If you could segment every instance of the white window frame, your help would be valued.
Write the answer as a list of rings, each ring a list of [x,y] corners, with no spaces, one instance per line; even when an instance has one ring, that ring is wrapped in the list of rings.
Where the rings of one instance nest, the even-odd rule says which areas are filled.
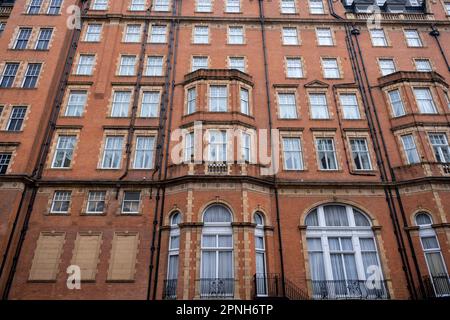
[[[313,281],[347,281],[352,280],[367,281],[367,272],[362,255],[363,252],[374,252],[377,258],[376,261],[380,271],[381,281],[384,279],[377,241],[368,217],[359,210],[348,205],[328,203],[328,204],[320,206],[315,209],[319,225],[308,225],[306,233],[307,240],[314,239],[320,240],[321,250],[313,250],[308,247],[308,254],[315,253],[321,253],[325,279],[313,279]],[[340,254],[341,256],[346,254],[353,255],[358,279],[349,279],[345,267],[346,263],[342,260],[342,265],[344,268],[344,279],[334,279],[332,264],[331,259],[331,254]],[[335,205],[344,207],[349,225],[336,227],[325,225],[325,219],[324,206]],[[334,239],[338,238],[339,244],[344,239],[351,239],[352,250],[347,251],[342,249],[338,251],[331,250],[329,243],[329,238]],[[351,297],[356,294],[349,289],[345,293],[338,292],[336,296],[336,289],[332,284],[330,288],[327,285],[328,297],[332,299],[342,297]],[[354,214],[357,212],[363,215],[366,219],[369,225],[365,226],[356,226]],[[371,239],[374,245],[374,250],[364,250],[361,246],[361,239]],[[312,297],[321,299],[321,294],[318,292],[314,292]],[[388,290],[386,286],[382,285],[382,289],[387,296]],[[345,289],[345,285],[339,286]]]
[[[407,164],[407,165],[419,163],[421,162],[416,143],[414,135],[410,133],[411,134],[406,134],[401,136],[402,146],[404,151]]]
[[[146,136],[138,135],[136,136],[135,151],[135,156],[133,162],[133,169],[154,169],[154,156],[156,137],[154,136]],[[139,141],[141,140],[148,139],[149,141],[149,148],[141,148]],[[138,160],[140,156],[144,159]],[[140,165],[137,164],[140,163]]]
[[[326,93],[320,92],[312,92],[308,94],[309,103],[310,107],[310,113],[311,119],[328,119],[330,118]]]
[[[325,28],[316,28],[316,32],[317,42],[319,46],[333,46],[334,44],[333,33],[332,29],[328,27],[323,27]],[[327,33],[325,36],[325,32]]]
[[[142,199],[142,193],[141,191],[137,191],[127,190],[128,191],[124,191],[123,196],[121,207],[121,214],[139,214],[140,210],[141,203]],[[124,211],[126,202],[131,202],[129,203],[135,204],[137,201],[138,206],[137,207],[137,211]],[[139,200],[126,200],[126,196],[130,193],[139,193]]]
[[[277,96],[279,111],[279,118],[282,119],[297,119],[298,117],[296,94],[293,92],[279,92],[278,91]],[[289,112],[286,113],[286,109],[291,109],[289,108],[293,109],[288,111],[293,111],[293,113]],[[294,102],[293,104],[287,102]],[[288,101],[288,100],[292,100],[293,101]]]
[[[308,1],[309,5],[309,10],[310,14],[325,14],[325,10],[323,0],[310,0]]]
[[[359,108],[358,97],[356,93],[341,93],[339,96],[340,101],[342,108],[343,115],[343,119],[350,120],[354,120],[361,119],[360,109]]]
[[[208,69],[209,65],[208,67],[209,60],[208,56],[193,56],[192,59],[191,72],[193,72],[200,69]]]
[[[236,69],[240,71],[245,73],[247,71],[245,70],[246,64],[245,57],[240,57],[242,56],[236,57],[238,56],[234,56],[228,58],[229,69]]]
[[[373,46],[378,47],[384,47],[388,46],[388,44],[385,32],[383,29],[370,29],[370,33],[372,44]]]
[[[194,26],[194,30],[193,43],[196,44],[208,44],[209,42],[209,26],[203,25],[196,25]]]
[[[212,130],[208,130],[208,162],[214,162],[221,163],[226,162],[228,157],[227,153],[228,151],[227,146],[228,138],[228,134],[226,130],[218,130],[214,129]],[[212,141],[213,134],[220,139],[217,141]],[[215,155],[213,157],[213,150]]]
[[[404,32],[405,37],[406,41],[408,47],[423,47],[423,43],[420,37],[418,30],[414,29],[405,29]]]
[[[395,64],[394,59],[388,58],[382,58],[378,60],[379,66],[382,76],[386,76],[395,72],[396,72],[396,68]]]
[[[350,147],[354,166],[356,171],[369,171],[373,169],[372,164],[371,158],[369,150],[367,138],[363,137],[350,137],[349,140]],[[367,158],[368,167],[364,167],[364,163],[363,158]],[[358,160],[362,168],[358,168],[357,163],[355,159],[355,157],[359,159]],[[358,143],[354,144],[353,141],[359,141]],[[363,141],[362,145],[359,143],[360,142]]]
[[[55,214],[68,214],[70,210],[71,202],[71,197],[72,193],[71,191],[63,190],[58,190],[56,191],[55,191],[53,196],[52,201],[50,213]],[[68,202],[67,208],[68,209],[64,211],[60,210],[55,210],[55,204],[58,202]]]
[[[301,138],[298,136],[283,136],[282,139],[283,154],[283,158],[284,170],[291,171],[297,171],[304,170],[303,155],[303,151]],[[287,148],[287,140],[297,140],[299,148],[297,149],[291,148]],[[291,166],[288,164],[288,160],[292,158],[292,163],[296,165]]]
[[[140,117],[145,118],[153,118],[158,117],[161,98],[161,93],[160,91],[152,90],[144,90],[142,94],[141,109]]]
[[[296,27],[283,27],[282,30],[283,45],[299,45],[298,31]]]
[[[282,15],[283,14],[296,14],[297,12],[296,5],[296,1],[294,0],[280,0],[280,6]]]
[[[51,167],[55,169],[66,169],[72,166],[74,151],[76,146],[77,140],[77,135],[59,135],[57,141],[53,158]],[[56,161],[59,154],[62,154],[62,160],[61,165],[56,165]],[[68,158],[70,162],[67,166],[63,164],[65,163],[65,158]],[[70,139],[72,142],[71,148],[69,148],[70,144]],[[62,140],[66,139],[66,141]]]
[[[92,6],[91,9],[94,10],[107,10],[108,6],[108,1],[110,0],[93,0]]]
[[[151,30],[149,42],[155,44],[163,44],[167,42],[167,25],[163,25],[155,24],[151,26]]]
[[[339,170],[339,166],[337,158],[337,153],[334,138],[332,137],[318,137],[316,138],[315,139],[315,145],[316,149],[317,159],[319,166],[319,170],[322,171],[335,171]],[[321,153],[328,154],[332,154],[333,156],[331,160],[334,161],[334,167],[331,167],[333,163],[328,161],[329,157],[326,157],[326,167],[322,167],[321,157]],[[331,141],[331,147],[333,148],[329,149],[319,150],[319,141],[321,140],[326,140]]]
[[[106,206],[106,191],[94,191],[92,190],[88,192],[88,197],[86,205],[86,214],[100,214],[104,213]],[[103,210],[99,211],[99,210],[89,210],[91,201],[92,202],[96,202],[95,207],[96,209],[98,208],[98,204],[99,202],[103,202]]]
[[[436,161],[442,163],[450,163],[450,149],[447,136],[445,133],[439,132],[430,132],[428,134],[431,146],[432,146],[433,151]],[[435,141],[437,140],[432,138],[436,136],[443,142],[441,143],[433,143],[433,139]]]
[[[421,59],[415,59],[414,61],[416,69],[416,71],[423,72],[429,72],[433,71],[432,65],[429,59],[423,58],[419,58]]]
[[[99,42],[101,38],[102,28],[102,24],[98,23],[91,23],[87,25],[84,40],[86,42]],[[90,29],[93,28],[94,30]]]
[[[93,74],[93,69],[95,64],[96,56],[93,54],[81,54],[80,53],[75,75],[90,76]],[[83,60],[87,59],[87,61]]]
[[[229,26],[228,29],[228,44],[237,45],[235,44],[241,45],[239,44],[244,44],[245,41],[244,28],[243,26]]]
[[[113,97],[111,109],[111,117],[127,117],[129,116],[129,112],[131,101],[131,95],[132,95],[131,91],[123,90],[118,90],[113,92]],[[123,99],[126,98],[128,99]]]
[[[388,91],[388,95],[391,107],[392,113],[394,117],[398,117],[402,116],[406,114],[403,102],[401,95],[400,89],[395,89]],[[398,98],[398,100],[393,97],[394,93]]]
[[[124,140],[124,136],[106,136],[105,139],[104,147],[101,166],[102,169],[119,169],[121,168],[122,160],[123,146]],[[120,144],[120,149],[115,147],[111,148],[107,148],[108,140],[109,139],[120,139],[121,143]],[[112,157],[111,164],[113,164],[117,161],[117,165],[113,166],[106,166],[106,157],[108,152],[112,152]]]
[[[341,76],[339,68],[339,63],[337,58],[322,58],[321,60],[322,62],[322,66],[325,80],[326,79],[337,79],[341,78]],[[332,62],[333,62],[333,66],[331,69],[330,64]]]
[[[134,55],[121,55],[119,68],[118,73],[119,76],[133,76],[135,75],[136,61],[136,56]]]
[[[286,77],[289,78],[302,78],[304,77],[303,64],[302,58],[298,57],[287,57],[285,58],[286,64]]]
[[[164,57],[162,56],[148,56],[147,59],[147,63],[145,75],[146,76],[154,77],[158,77],[163,76],[164,70]]]
[[[416,103],[420,113],[425,114],[436,114],[438,113],[435,102],[434,101],[432,93],[430,88],[424,87],[414,87],[413,90]],[[425,99],[421,98],[419,100],[418,93],[419,92],[427,93],[426,94],[427,97]],[[428,107],[432,107],[429,110]],[[422,103],[426,103],[425,105]]]
[[[209,88],[209,104],[208,102],[210,112],[227,112],[228,110],[228,86],[226,85],[222,85],[218,84],[216,85],[210,85]]]
[[[130,24],[126,25],[126,26],[124,42],[129,43],[137,43],[141,41],[141,31],[142,27],[141,24]]]

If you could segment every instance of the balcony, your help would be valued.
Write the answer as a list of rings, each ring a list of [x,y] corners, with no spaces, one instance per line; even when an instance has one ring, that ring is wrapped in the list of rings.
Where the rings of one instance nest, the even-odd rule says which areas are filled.
[[[285,278],[284,281],[284,289],[283,287],[283,283],[281,275],[277,274],[254,274],[254,298],[259,299],[268,298],[273,299],[275,298],[293,300],[308,300],[308,295],[299,288],[292,282]]]
[[[221,80],[227,80],[229,81],[234,80],[253,86],[253,78],[249,75],[236,69],[199,69],[189,73],[185,75],[184,80],[184,85],[197,81],[204,80],[218,81]]]
[[[207,170],[207,174],[220,175],[224,175],[228,174],[228,164],[225,162],[208,162],[206,165]]]
[[[197,280],[199,288],[200,299],[223,299],[225,298],[230,299],[234,298],[234,286],[235,278],[203,278]]]
[[[424,296],[425,299],[446,298],[450,298],[450,276],[447,274],[440,275],[432,276],[427,276],[423,277],[423,284],[425,289]]]
[[[11,13],[13,8],[13,4],[5,3],[0,5],[0,17],[9,17]]]
[[[416,82],[435,83],[439,83],[445,86],[447,86],[446,82],[444,77],[438,73],[434,71],[430,72],[408,71],[397,71],[377,79],[381,88],[402,82]]]
[[[450,163],[427,162],[415,163],[417,164],[404,165],[393,168],[395,174],[398,181],[405,181],[418,179],[428,177],[433,177],[450,176]]]
[[[356,300],[373,300],[388,299],[390,298],[387,286],[386,281],[380,281],[372,285],[372,283],[368,283],[364,280],[311,280],[310,283],[312,290],[313,299],[320,300],[339,300],[343,299]]]
[[[216,162],[204,161],[200,161],[197,163],[191,162],[169,165],[168,178],[175,178],[185,176],[199,175],[204,176],[245,176],[260,177],[262,168],[266,167],[265,165],[249,163],[245,162],[243,163],[235,161],[224,162],[220,161]]]
[[[177,279],[168,279],[164,281],[163,294],[163,299],[168,300],[175,300],[177,297]]]

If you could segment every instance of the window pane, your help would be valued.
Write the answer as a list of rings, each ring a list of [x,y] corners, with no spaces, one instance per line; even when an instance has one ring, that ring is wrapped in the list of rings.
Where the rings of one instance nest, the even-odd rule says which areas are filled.
[[[346,209],[344,206],[334,205],[323,206],[323,208],[325,220],[327,226],[349,226],[349,224]]]

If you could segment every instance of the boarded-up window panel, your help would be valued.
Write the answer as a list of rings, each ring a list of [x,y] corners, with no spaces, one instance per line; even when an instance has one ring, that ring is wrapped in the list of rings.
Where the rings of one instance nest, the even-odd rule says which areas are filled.
[[[116,233],[113,240],[112,250],[111,255],[108,276],[108,281],[133,281],[135,274],[135,268],[137,251],[139,239],[138,238],[138,233]]]
[[[42,232],[38,240],[29,276],[29,281],[51,281],[56,280],[57,275],[60,262],[60,259],[65,239],[65,233],[59,232],[52,233],[50,232]]]
[[[97,267],[99,256],[101,241],[102,236],[101,233],[78,233],[76,241],[71,264],[79,266],[81,270],[81,281],[94,281],[97,271]]]

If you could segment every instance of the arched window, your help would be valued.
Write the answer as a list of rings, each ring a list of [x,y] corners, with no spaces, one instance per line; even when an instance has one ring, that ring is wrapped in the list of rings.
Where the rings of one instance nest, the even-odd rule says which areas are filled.
[[[433,222],[431,217],[428,213],[422,212],[418,212],[415,217],[416,225],[419,226],[419,234],[427,265],[432,287],[436,296],[440,297],[450,294],[450,280],[442,255],[439,242],[434,229],[432,227]]]
[[[314,298],[322,298],[364,297],[370,299],[387,298],[387,290],[385,284],[382,280],[382,273],[376,244],[370,221],[365,214],[352,206],[339,204],[328,204],[313,209],[305,219],[310,270]],[[369,279],[377,281],[365,281]]]
[[[255,235],[256,273],[256,288],[258,296],[267,296],[267,292],[266,255],[265,245],[264,230],[264,218],[261,212],[256,212],[254,215],[254,221],[256,225],[255,231]]]
[[[415,218],[417,226],[423,227],[430,226],[431,226],[432,222],[432,220],[429,214],[424,212],[421,212],[417,214]]]
[[[176,299],[176,293],[178,273],[179,257],[180,234],[180,230],[178,224],[181,223],[181,213],[177,211],[172,214],[170,218],[170,235],[169,239],[168,262],[168,267],[166,284],[164,287],[165,290],[164,295],[165,299]]]
[[[204,224],[202,232],[201,254],[201,268],[200,291],[201,297],[232,297],[234,293],[233,250],[233,242],[231,222],[232,222],[232,215],[228,208],[222,205],[212,205],[207,208],[203,215],[203,220]]]

